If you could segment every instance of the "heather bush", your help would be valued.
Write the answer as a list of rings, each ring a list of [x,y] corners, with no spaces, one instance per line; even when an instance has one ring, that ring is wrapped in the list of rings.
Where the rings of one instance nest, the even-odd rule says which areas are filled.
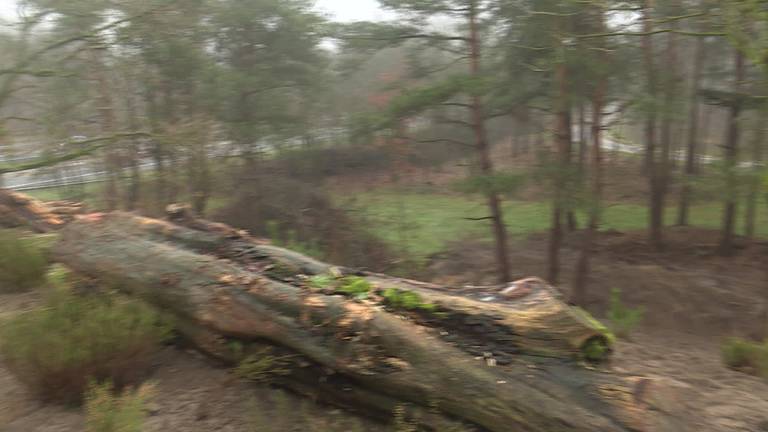
[[[8,293],[28,291],[42,284],[45,279],[47,261],[40,245],[18,231],[12,230],[0,230],[0,293]]]
[[[106,295],[79,297],[66,291],[56,290],[47,300],[45,305],[40,309],[21,314],[4,323],[0,329],[0,351],[10,370],[42,399],[73,403],[79,402],[90,380],[102,381],[109,380],[118,389],[140,382],[149,367],[151,356],[170,335],[170,325],[153,309],[138,301],[130,301]]]

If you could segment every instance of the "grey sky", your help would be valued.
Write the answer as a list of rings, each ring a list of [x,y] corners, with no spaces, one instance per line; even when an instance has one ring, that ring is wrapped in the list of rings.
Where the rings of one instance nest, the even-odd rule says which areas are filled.
[[[385,18],[387,15],[380,9],[376,0],[316,0],[316,8],[321,11],[328,13],[331,18],[340,21],[373,20]],[[7,19],[13,19],[15,16],[15,8],[16,0],[0,0],[0,17]]]
[[[0,0],[0,18],[4,18],[9,19],[15,17],[15,8],[16,0]]]
[[[380,8],[376,0],[316,0],[316,8],[322,11],[329,12],[334,20],[342,21],[377,20],[386,18],[387,14]]]

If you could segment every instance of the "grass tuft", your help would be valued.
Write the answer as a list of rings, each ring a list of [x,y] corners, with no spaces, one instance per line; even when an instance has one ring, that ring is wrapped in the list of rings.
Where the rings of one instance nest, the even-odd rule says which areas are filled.
[[[102,384],[90,383],[85,398],[86,425],[85,432],[142,432],[147,412],[145,407],[146,403],[154,391],[153,385],[144,384],[135,390],[127,389],[121,394],[115,394],[112,383],[106,382]]]

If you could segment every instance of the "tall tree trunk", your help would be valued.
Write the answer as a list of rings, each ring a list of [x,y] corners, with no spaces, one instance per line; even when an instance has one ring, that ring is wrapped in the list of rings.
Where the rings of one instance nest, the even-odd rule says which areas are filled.
[[[558,283],[560,270],[560,253],[563,231],[562,226],[564,210],[563,206],[565,185],[571,134],[569,130],[570,126],[568,107],[568,87],[567,83],[568,75],[567,67],[564,58],[560,58],[555,67],[555,104],[555,141],[556,155],[555,162],[557,169],[555,170],[551,225],[548,252],[548,278],[553,283]]]
[[[136,209],[140,196],[140,190],[141,176],[140,167],[141,163],[140,150],[140,141],[135,137],[131,139],[129,150],[130,168],[130,186],[125,198],[125,205],[126,209],[131,211]],[[139,125],[136,110],[134,96],[130,90],[130,84],[126,87],[126,91],[124,96],[126,113],[129,127],[132,131],[138,130]]]
[[[509,264],[506,227],[504,222],[500,196],[496,190],[488,190],[487,199],[490,212],[495,243],[495,251],[497,263],[498,278],[501,283],[506,283],[512,280]],[[492,176],[494,172],[487,136],[483,106],[480,96],[472,95],[471,102],[472,120],[476,142],[475,146],[478,154],[481,174],[485,176]],[[468,16],[470,31],[469,45],[470,51],[470,69],[472,76],[479,77],[481,55],[477,19],[477,0],[472,0],[470,4]]]
[[[727,134],[724,146],[725,192],[721,236],[719,254],[726,256],[733,254],[733,246],[737,206],[737,195],[738,181],[736,171],[738,160],[738,149],[740,137],[740,127],[739,123],[741,111],[740,102],[735,100],[730,107]],[[740,51],[736,50],[734,61],[734,91],[738,93],[744,78],[744,57]]]
[[[578,111],[579,119],[579,137],[578,158],[578,162],[579,168],[583,170],[585,166],[588,154],[588,148],[586,124],[586,103],[582,102],[579,106],[579,113]]]
[[[763,153],[763,146],[765,138],[765,128],[762,122],[762,115],[759,115],[756,126],[756,128],[752,143],[752,175],[750,181],[746,204],[745,225],[745,236],[749,239],[753,239],[755,235],[755,222],[757,210],[758,195],[762,184],[761,171],[762,173],[761,165]]]
[[[699,136],[699,127],[700,107],[698,93],[700,88],[702,75],[702,70],[705,60],[705,42],[704,38],[697,38],[694,56],[694,61],[692,73],[691,93],[689,114],[685,169],[680,195],[679,208],[677,224],[683,226],[689,225],[689,211],[692,192],[692,187],[691,183],[695,174],[697,173],[697,151]]]
[[[667,36],[666,59],[666,67],[664,83],[664,103],[666,110],[661,126],[660,137],[660,154],[658,160],[654,164],[655,187],[652,191],[653,224],[660,232],[663,228],[667,197],[670,181],[670,168],[674,155],[673,150],[673,135],[672,126],[673,120],[670,108],[675,102],[677,91],[677,79],[676,64],[677,60],[676,33],[669,32]],[[654,246],[657,251],[663,249],[663,242],[654,237]]]
[[[164,161],[165,161],[163,145],[157,138],[152,138],[151,153],[153,159],[155,172],[155,193],[154,195],[157,208],[162,209],[167,203],[166,199],[167,187],[167,178]],[[153,134],[160,134],[159,120],[161,116],[161,112],[154,88],[157,86],[148,78],[144,97],[148,112],[148,121]]]
[[[573,119],[570,100],[568,101],[567,116],[567,135],[566,166],[563,172],[568,173],[568,177],[565,182],[574,181],[572,177],[573,159]],[[566,214],[567,228],[569,232],[575,232],[578,228],[578,223],[577,218],[572,206],[568,206],[567,212]]]
[[[107,75],[108,71],[103,60],[95,47],[89,49],[91,64],[94,77],[97,83],[98,101],[98,108],[100,120],[100,127],[102,134],[106,136],[115,132],[115,121],[113,101],[111,94],[110,82]],[[104,201],[108,210],[112,211],[118,208],[119,201],[117,185],[117,181],[119,166],[116,151],[113,144],[104,149],[104,166],[107,178],[104,190]]]
[[[653,106],[646,114],[645,134],[646,146],[646,157],[645,168],[649,179],[650,193],[649,219],[650,223],[649,236],[649,241],[653,248],[657,250],[663,249],[663,202],[661,174],[657,160],[656,131],[656,110]],[[655,102],[657,95],[656,68],[654,62],[653,33],[653,21],[652,12],[654,8],[654,0],[644,0],[643,21],[643,30],[646,34],[643,38],[643,44],[644,60],[647,78],[647,89],[649,98]]]
[[[571,303],[576,305],[585,306],[587,302],[587,280],[591,270],[591,261],[593,245],[597,236],[602,206],[603,178],[603,162],[602,147],[603,117],[602,113],[605,103],[606,79],[599,79],[595,88],[592,100],[592,137],[590,176],[591,199],[586,229],[583,235],[580,255],[576,266]],[[604,13],[602,7],[597,6],[597,11],[598,34],[605,31]],[[606,53],[602,50],[601,57],[601,64],[607,65]]]

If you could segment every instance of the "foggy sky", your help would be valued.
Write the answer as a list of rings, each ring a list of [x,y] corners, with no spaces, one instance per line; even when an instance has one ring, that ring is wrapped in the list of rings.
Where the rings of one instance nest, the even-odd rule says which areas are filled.
[[[316,0],[316,9],[329,14],[329,17],[339,21],[374,20],[381,19],[387,16],[382,11],[375,0]],[[9,19],[15,18],[16,12],[16,0],[0,0],[0,18]]]

